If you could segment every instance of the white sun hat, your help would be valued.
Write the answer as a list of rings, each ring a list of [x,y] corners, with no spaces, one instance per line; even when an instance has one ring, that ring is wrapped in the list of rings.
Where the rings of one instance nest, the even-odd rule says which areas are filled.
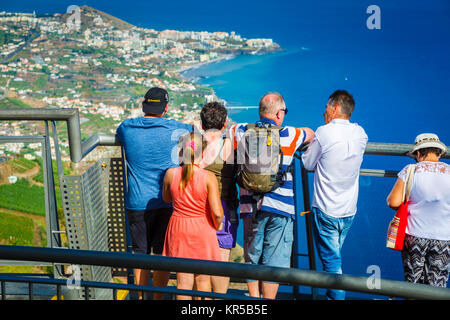
[[[440,154],[444,154],[447,152],[447,148],[445,144],[440,141],[438,136],[436,134],[430,133],[424,133],[420,134],[416,137],[414,145],[411,150],[410,149],[409,155],[411,155],[418,150],[426,148],[437,148],[441,150],[443,152]]]

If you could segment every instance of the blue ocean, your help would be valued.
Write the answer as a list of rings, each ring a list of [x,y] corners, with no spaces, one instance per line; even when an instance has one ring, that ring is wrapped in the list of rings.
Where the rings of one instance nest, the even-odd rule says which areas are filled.
[[[359,28],[355,30],[325,30],[307,29],[307,32],[314,32],[318,37],[296,38],[291,31],[291,38],[281,36],[283,51],[261,56],[240,56],[230,60],[214,63],[186,72],[184,76],[198,79],[199,83],[211,86],[219,97],[225,99],[230,106],[257,106],[262,95],[270,91],[276,91],[284,96],[289,113],[285,119],[284,125],[305,126],[314,129],[324,124],[323,113],[329,96],[335,89],[345,89],[354,95],[356,105],[352,120],[365,128],[371,142],[412,143],[420,132],[434,132],[448,145],[450,138],[447,122],[450,118],[450,109],[446,104],[446,93],[450,91],[449,73],[450,69],[450,22],[443,12],[434,11],[428,8],[428,16],[420,18],[419,8],[396,15],[391,10],[383,16],[382,30],[370,30],[365,27],[362,15]],[[385,248],[386,230],[394,212],[386,206],[386,198],[396,179],[361,176],[358,212],[343,248],[343,267],[344,273],[369,277],[373,266],[379,267],[383,279],[403,280],[403,272],[400,254]],[[366,156],[362,168],[373,169],[400,170],[407,164],[413,162],[411,158],[387,156]],[[230,117],[237,122],[250,122],[258,118],[258,109],[238,110],[230,109]],[[304,221],[302,217],[297,221],[298,253],[306,253]],[[307,259],[299,257],[299,267],[309,267]],[[303,211],[302,194],[297,192],[299,211]],[[369,297],[363,294],[348,293],[349,297]],[[299,35],[305,33],[304,29],[298,31]],[[442,7],[449,13],[448,6]],[[314,179],[310,173],[310,182]]]
[[[450,91],[450,3],[446,0],[414,1],[398,1],[378,0],[380,29],[369,29],[367,23],[371,14],[366,11],[373,1],[336,1],[326,0],[313,3],[309,1],[230,1],[218,3],[209,1],[185,2],[177,0],[164,3],[141,1],[126,3],[114,1],[90,1],[86,4],[139,26],[160,30],[169,29],[203,31],[233,31],[247,38],[271,38],[282,46],[282,51],[265,55],[247,55],[216,63],[211,63],[184,73],[185,77],[197,79],[199,83],[212,87],[218,96],[227,101],[228,106],[257,106],[262,95],[274,90],[284,96],[289,113],[283,125],[310,127],[314,130],[324,123],[323,114],[329,96],[335,89],[345,89],[354,95],[356,106],[352,119],[365,129],[370,142],[411,143],[420,132],[435,132],[445,144],[450,145],[449,121],[450,117],[449,95]],[[396,179],[392,178],[360,177],[358,212],[343,248],[343,269],[346,274],[370,276],[370,266],[378,266],[383,279],[403,280],[403,272],[399,253],[385,248],[386,230],[394,212],[387,207],[386,198]],[[64,12],[68,5],[77,3],[65,1],[40,1],[38,5],[29,0],[19,3],[1,2],[1,9],[8,11]],[[405,157],[366,156],[362,168],[398,170],[413,160]],[[230,117],[237,122],[249,122],[258,119],[257,109],[230,110]],[[303,218],[298,218],[297,225],[298,253],[306,253],[306,239]],[[299,268],[309,268],[307,259],[298,257]],[[299,211],[303,211],[303,201],[300,194],[297,200]],[[349,293],[349,297],[370,297],[364,294]],[[242,244],[242,233],[238,241]]]

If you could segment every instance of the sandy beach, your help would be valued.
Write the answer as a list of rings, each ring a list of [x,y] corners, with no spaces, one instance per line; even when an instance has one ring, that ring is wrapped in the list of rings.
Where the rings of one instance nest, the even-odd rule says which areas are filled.
[[[194,69],[196,69],[205,65],[212,64],[210,63],[220,62],[220,61],[233,59],[236,55],[230,54],[222,56],[221,56],[217,58],[213,59],[203,62],[201,62],[189,65],[185,65],[175,71],[182,75],[188,71]]]

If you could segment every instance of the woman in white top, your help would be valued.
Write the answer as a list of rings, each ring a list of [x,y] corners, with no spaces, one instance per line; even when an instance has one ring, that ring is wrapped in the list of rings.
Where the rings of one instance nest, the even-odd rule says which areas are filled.
[[[446,287],[449,275],[450,265],[450,165],[439,161],[440,157],[447,152],[446,146],[439,139],[437,135],[424,133],[417,136],[413,147],[409,153],[418,161],[414,173],[408,208],[408,214],[404,247],[402,254],[402,258],[405,276],[405,280],[409,282],[429,284],[433,286]],[[399,172],[397,181],[387,199],[389,207],[397,209],[402,202],[403,190],[409,164]]]

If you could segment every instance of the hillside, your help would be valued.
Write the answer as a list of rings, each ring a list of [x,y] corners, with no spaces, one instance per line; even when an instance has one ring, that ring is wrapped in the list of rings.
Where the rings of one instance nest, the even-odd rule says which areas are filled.
[[[81,25],[82,31],[86,30],[87,28],[94,27],[95,25],[94,19],[98,17],[102,19],[104,23],[107,23],[113,26],[119,30],[128,30],[134,28],[135,26],[120,19],[109,14],[89,6],[80,6]],[[67,21],[67,19],[71,14],[66,13],[60,16],[62,21]]]
[[[246,39],[233,32],[200,32],[138,28],[109,14],[87,6],[81,6],[78,24],[69,19],[75,13],[47,15],[38,17],[29,14],[15,13],[0,13],[0,32],[2,36],[0,46],[0,108],[76,108],[80,110],[82,140],[96,133],[114,133],[119,124],[125,119],[142,115],[141,104],[143,96],[148,89],[155,86],[165,88],[169,94],[169,108],[166,117],[193,124],[199,122],[199,110],[204,103],[219,99],[210,87],[200,85],[183,78],[179,70],[242,54],[275,51],[281,48],[271,39]],[[0,135],[29,135],[44,134],[42,123],[9,122],[0,127]],[[64,160],[69,160],[65,123],[60,123],[58,127]],[[0,145],[0,152],[4,152],[6,156],[13,154],[11,148]],[[28,153],[21,146],[19,153]]]

